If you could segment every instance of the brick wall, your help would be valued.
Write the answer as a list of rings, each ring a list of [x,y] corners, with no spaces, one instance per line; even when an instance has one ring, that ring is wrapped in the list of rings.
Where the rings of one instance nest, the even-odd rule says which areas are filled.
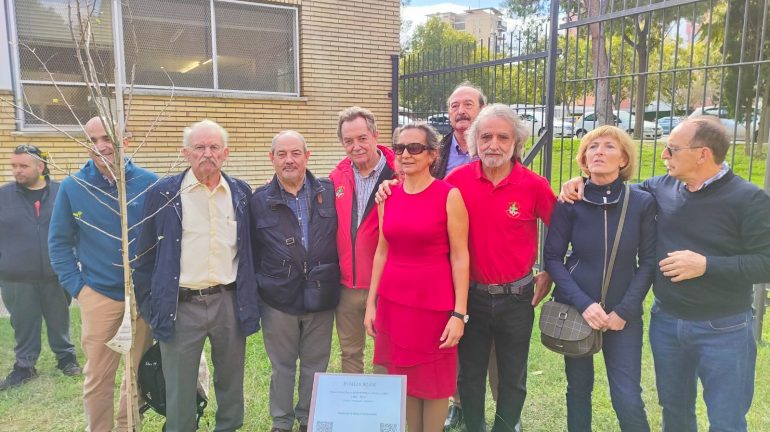
[[[395,0],[285,0],[274,2],[299,6],[301,99],[249,99],[176,96],[170,103],[167,96],[134,95],[128,127],[133,134],[132,145],[136,146],[141,142],[164,105],[169,104],[163,117],[135,157],[138,163],[159,173],[175,172],[186,166],[184,160],[178,159],[183,127],[207,117],[222,124],[229,131],[231,154],[224,170],[257,186],[273,175],[267,154],[272,136],[282,129],[296,129],[307,138],[311,153],[310,169],[319,175],[326,175],[344,155],[336,136],[336,113],[349,106],[358,105],[372,110],[377,117],[381,143],[390,143],[390,100],[388,96],[391,85],[390,55],[399,52],[399,2]],[[16,132],[13,108],[0,101],[0,155],[8,155],[15,145],[26,143],[37,145],[48,151],[60,167],[75,171],[87,157],[84,148],[58,133]],[[7,157],[0,157],[0,181],[12,181]],[[0,98],[10,100],[13,94],[0,92]],[[54,173],[55,178],[61,178],[62,174]]]

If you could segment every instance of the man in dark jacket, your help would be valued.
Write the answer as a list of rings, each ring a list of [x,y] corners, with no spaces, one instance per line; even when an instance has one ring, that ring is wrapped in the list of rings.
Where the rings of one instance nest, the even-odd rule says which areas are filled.
[[[217,398],[216,431],[234,431],[242,425],[244,413],[243,383],[246,337],[259,329],[259,313],[250,244],[248,204],[252,189],[244,182],[226,175],[220,170],[229,154],[226,131],[214,121],[203,120],[184,130],[182,154],[192,166],[189,170],[161,180],[146,192],[144,211],[145,221],[140,234],[134,282],[141,313],[148,321],[160,343],[166,387],[166,430],[188,432],[196,429],[196,386],[198,374],[198,362],[207,337],[210,342],[215,374],[214,386]]]
[[[455,168],[471,162],[472,158],[469,153],[465,134],[487,102],[486,97],[480,89],[467,81],[463,81],[453,91],[447,100],[447,104],[452,132],[442,139],[438,158],[432,168],[432,175],[438,179],[442,179]]]
[[[330,353],[334,311],[340,296],[340,276],[335,238],[337,230],[334,190],[329,179],[315,177],[305,168],[310,155],[304,137],[297,132],[288,130],[278,133],[273,139],[269,156],[276,173],[272,181],[255,192],[250,201],[252,244],[261,308],[264,344],[272,366],[270,390],[270,414],[273,420],[271,432],[291,432],[295,419],[299,424],[299,431],[306,431],[307,427],[314,375],[327,369]],[[300,363],[298,401],[295,408],[293,400],[298,359]]]
[[[56,356],[58,363],[57,367],[66,375],[80,375],[81,371],[76,359],[74,345],[70,342],[69,329],[69,297],[59,283],[50,265],[47,242],[49,224],[54,201],[60,184],[49,180],[44,154],[37,146],[21,145],[14,150],[10,160],[12,171],[16,181],[0,187],[0,248],[0,291],[4,303],[9,312],[16,342],[15,352],[16,360],[12,371],[0,384],[0,391],[23,384],[38,375],[35,366],[41,350],[41,321],[45,319],[49,345]]]

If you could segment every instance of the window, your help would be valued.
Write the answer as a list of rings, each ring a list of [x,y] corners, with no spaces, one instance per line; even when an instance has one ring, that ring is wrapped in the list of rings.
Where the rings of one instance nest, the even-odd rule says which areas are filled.
[[[123,53],[122,71],[128,84],[133,73],[133,83],[136,88],[166,89],[227,93],[275,94],[299,97],[297,8],[278,6],[238,0],[133,0],[123,3],[117,20],[121,23],[119,44],[113,43],[112,0],[93,0],[85,3],[95,18],[91,20],[96,48],[92,52],[102,71],[98,81],[112,85],[113,81],[114,53],[116,49]],[[96,113],[95,106],[83,81],[70,34],[69,24],[70,0],[14,0],[10,2],[14,10],[16,38],[19,42],[16,60],[17,94],[29,110],[53,124],[68,126],[77,124],[76,117],[82,122]],[[46,124],[28,113],[21,113],[23,128],[35,128]],[[63,98],[52,84],[49,71],[64,94]],[[64,100],[75,108],[70,110]]]

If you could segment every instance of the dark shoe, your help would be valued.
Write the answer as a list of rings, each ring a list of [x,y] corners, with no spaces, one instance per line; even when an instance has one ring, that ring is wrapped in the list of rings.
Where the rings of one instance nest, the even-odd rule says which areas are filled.
[[[69,376],[78,376],[82,374],[82,370],[78,363],[76,359],[73,358],[69,359],[63,359],[58,362],[57,368],[61,370],[64,375]]]
[[[458,427],[461,424],[463,416],[461,407],[456,405],[450,405],[447,416],[444,425],[444,431],[447,432],[454,428]]]
[[[22,385],[35,378],[39,375],[34,367],[28,368],[21,368],[15,365],[13,369],[5,379],[0,384],[0,391],[5,390]]]

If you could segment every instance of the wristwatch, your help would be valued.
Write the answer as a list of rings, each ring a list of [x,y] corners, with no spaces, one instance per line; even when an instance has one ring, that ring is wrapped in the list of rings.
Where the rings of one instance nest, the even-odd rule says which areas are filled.
[[[469,315],[460,313],[455,311],[453,311],[451,315],[453,317],[455,317],[463,321],[463,323],[467,323],[469,320]]]

